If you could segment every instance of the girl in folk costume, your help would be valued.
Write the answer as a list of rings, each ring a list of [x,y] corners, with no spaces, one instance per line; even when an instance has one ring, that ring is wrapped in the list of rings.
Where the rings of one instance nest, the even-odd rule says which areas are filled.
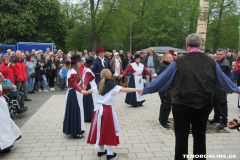
[[[128,66],[128,67],[120,77],[121,79],[124,75],[125,76],[129,71],[131,75],[128,85],[128,87],[135,88],[143,89],[144,87],[142,75],[142,73],[146,73],[147,75],[153,77],[151,78],[155,78],[155,76],[150,73],[145,67],[141,62],[140,64],[141,56],[140,54],[136,54],[134,60],[135,58],[135,62]],[[125,101],[125,103],[129,104],[135,107],[137,106],[141,106],[144,101],[145,101],[145,97],[140,95],[138,92],[134,92],[136,93],[127,93]]]
[[[96,106],[94,111],[95,111],[91,125],[88,137],[87,143],[94,144],[96,148],[99,144],[99,151],[97,155],[100,157],[101,156],[105,154],[107,154],[107,159],[115,158],[117,154],[112,152],[111,150],[111,146],[117,146],[119,143],[119,132],[118,121],[117,116],[113,107],[112,106],[115,102],[116,95],[120,93],[121,92],[139,92],[141,95],[141,91],[140,89],[130,88],[122,88],[122,87],[115,84],[111,78],[112,74],[109,69],[103,69],[101,73],[101,77],[102,79],[97,87],[87,91],[88,94],[91,93],[95,94],[97,97]],[[107,150],[104,150],[104,145],[107,145]]]
[[[81,93],[87,92],[81,89],[80,82],[81,77],[79,71],[80,64],[81,59],[79,55],[75,55],[71,57],[71,70],[68,71],[67,76],[67,85],[69,88],[66,94],[66,102],[65,107],[63,113],[63,117],[64,121],[63,126],[63,133],[72,135],[75,138],[81,138],[85,137],[81,134],[83,134],[85,130],[84,119],[83,104],[82,99],[83,101],[83,96]]]
[[[13,121],[10,116],[7,104],[5,100],[4,96],[2,92],[2,85],[0,85],[0,153],[5,152],[6,152],[10,151],[13,146],[14,142],[19,139],[21,138],[21,132],[19,128],[17,126]],[[16,90],[16,85],[15,88]]]
[[[83,71],[82,81],[83,83],[83,89],[86,90],[86,89],[89,90],[92,88],[96,87],[95,76],[92,71],[91,69],[93,68],[94,64],[94,58],[87,58],[86,61],[86,66]],[[83,96],[84,115],[84,117],[85,122],[91,122],[92,118],[93,118],[95,102],[96,102],[96,95],[92,94],[87,95]]]

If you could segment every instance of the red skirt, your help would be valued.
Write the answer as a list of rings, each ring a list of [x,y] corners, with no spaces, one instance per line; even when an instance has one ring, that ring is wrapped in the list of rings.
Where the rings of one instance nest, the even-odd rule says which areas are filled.
[[[113,117],[112,112],[112,107],[110,106],[103,105],[103,113],[101,119],[101,131],[99,143],[99,146],[105,145],[109,145],[116,146],[121,143],[119,141],[119,136],[116,136],[116,132],[115,130]],[[93,128],[94,119],[98,117],[95,117],[96,112],[94,112],[93,118],[92,120],[90,129],[87,141],[87,143],[94,144],[96,144],[97,134],[97,121],[93,130],[92,126]]]

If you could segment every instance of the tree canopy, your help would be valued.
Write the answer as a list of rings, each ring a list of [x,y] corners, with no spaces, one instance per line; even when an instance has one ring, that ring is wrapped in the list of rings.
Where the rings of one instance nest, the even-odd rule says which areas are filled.
[[[52,42],[56,43],[57,47],[66,50],[75,50],[77,49],[82,51],[86,49],[90,51],[96,50],[98,46],[103,46],[108,50],[119,50],[119,46],[122,41],[124,48],[124,52],[130,51],[130,38],[131,18],[132,16],[132,50],[135,51],[152,46],[170,46],[185,49],[185,40],[188,34],[192,33],[196,33],[198,20],[199,4],[199,0],[123,0],[119,1],[115,0],[79,0],[79,3],[71,4],[68,2],[60,2],[56,0],[2,0],[0,3],[0,23],[1,27],[0,34],[0,43],[15,43],[20,41],[41,42]],[[209,19],[206,44],[206,48],[215,50],[218,48],[230,48],[234,50],[238,50],[239,34],[238,28],[239,22],[236,0],[210,0],[209,13]]]

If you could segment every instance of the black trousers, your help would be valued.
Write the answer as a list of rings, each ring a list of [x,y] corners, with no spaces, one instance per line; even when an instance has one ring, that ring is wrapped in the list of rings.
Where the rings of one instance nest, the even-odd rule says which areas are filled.
[[[159,92],[159,94],[161,101],[160,109],[159,114],[159,121],[161,125],[167,124],[167,122],[169,115],[171,111],[171,107],[172,103],[171,105],[172,102],[171,95],[169,90],[165,90],[161,92]]]
[[[63,90],[65,88],[66,84],[66,78],[60,78],[60,89]]]
[[[175,127],[175,160],[180,160],[185,159],[187,158],[182,155],[187,155],[188,153],[188,139],[190,127],[190,123],[192,127],[193,145],[193,154],[196,155],[205,155],[206,153],[206,135],[205,137],[206,129],[206,124],[210,113],[211,113],[213,106],[212,108],[212,103],[209,103],[209,104],[199,109],[196,109],[188,106],[173,104],[172,109]],[[193,159],[196,160],[205,160],[205,158],[199,158],[197,159]]]
[[[52,76],[49,77],[49,87],[52,88],[54,87],[54,82],[55,74],[55,70],[52,70]]]
[[[221,122],[227,124],[228,120],[227,118],[228,116],[227,98],[227,96],[226,92],[221,90],[217,88],[215,88],[214,91],[213,101],[214,113],[214,119],[216,120],[220,120],[220,116],[221,118]]]

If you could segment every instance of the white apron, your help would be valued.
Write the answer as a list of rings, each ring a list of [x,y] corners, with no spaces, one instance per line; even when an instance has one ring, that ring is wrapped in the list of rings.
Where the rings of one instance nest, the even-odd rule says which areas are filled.
[[[143,77],[142,79],[142,74],[144,67],[145,66],[141,63],[139,63],[139,67],[135,62],[131,64],[133,69],[135,70],[135,73],[133,73],[135,82],[135,88],[139,89],[143,89],[144,88]],[[140,102],[145,100],[145,96],[141,96],[138,92],[136,92],[136,96],[137,102]]]
[[[78,103],[80,110],[81,120],[80,118],[81,122],[81,131],[84,131],[85,130],[84,119],[83,101],[83,95],[79,92],[75,90],[76,91],[76,95],[77,97]],[[65,101],[65,105],[62,116],[63,118],[63,122],[65,118],[66,107],[67,105],[67,101],[68,95],[70,90],[74,88],[68,88],[67,92],[66,93]],[[72,69],[68,71],[67,78],[67,87],[68,85],[68,80],[71,76],[71,74],[76,74],[78,73],[74,70],[76,69]],[[82,81],[80,81],[78,85],[80,85],[80,82]]]
[[[85,67],[83,71],[82,81],[84,85],[84,81],[86,73],[89,72],[95,77],[95,76],[90,68]],[[97,86],[96,85],[95,79],[90,82],[89,83],[91,87],[91,89],[92,89]],[[92,94],[93,103],[94,105],[94,109],[96,106],[96,102],[97,98],[95,94]]]
[[[21,132],[17,125],[16,125],[10,117],[10,116],[7,104],[4,97],[1,96],[0,99],[0,146],[1,150],[3,150],[11,146],[12,146],[16,139],[20,137],[21,136]],[[0,91],[2,91],[2,85],[0,85]]]

